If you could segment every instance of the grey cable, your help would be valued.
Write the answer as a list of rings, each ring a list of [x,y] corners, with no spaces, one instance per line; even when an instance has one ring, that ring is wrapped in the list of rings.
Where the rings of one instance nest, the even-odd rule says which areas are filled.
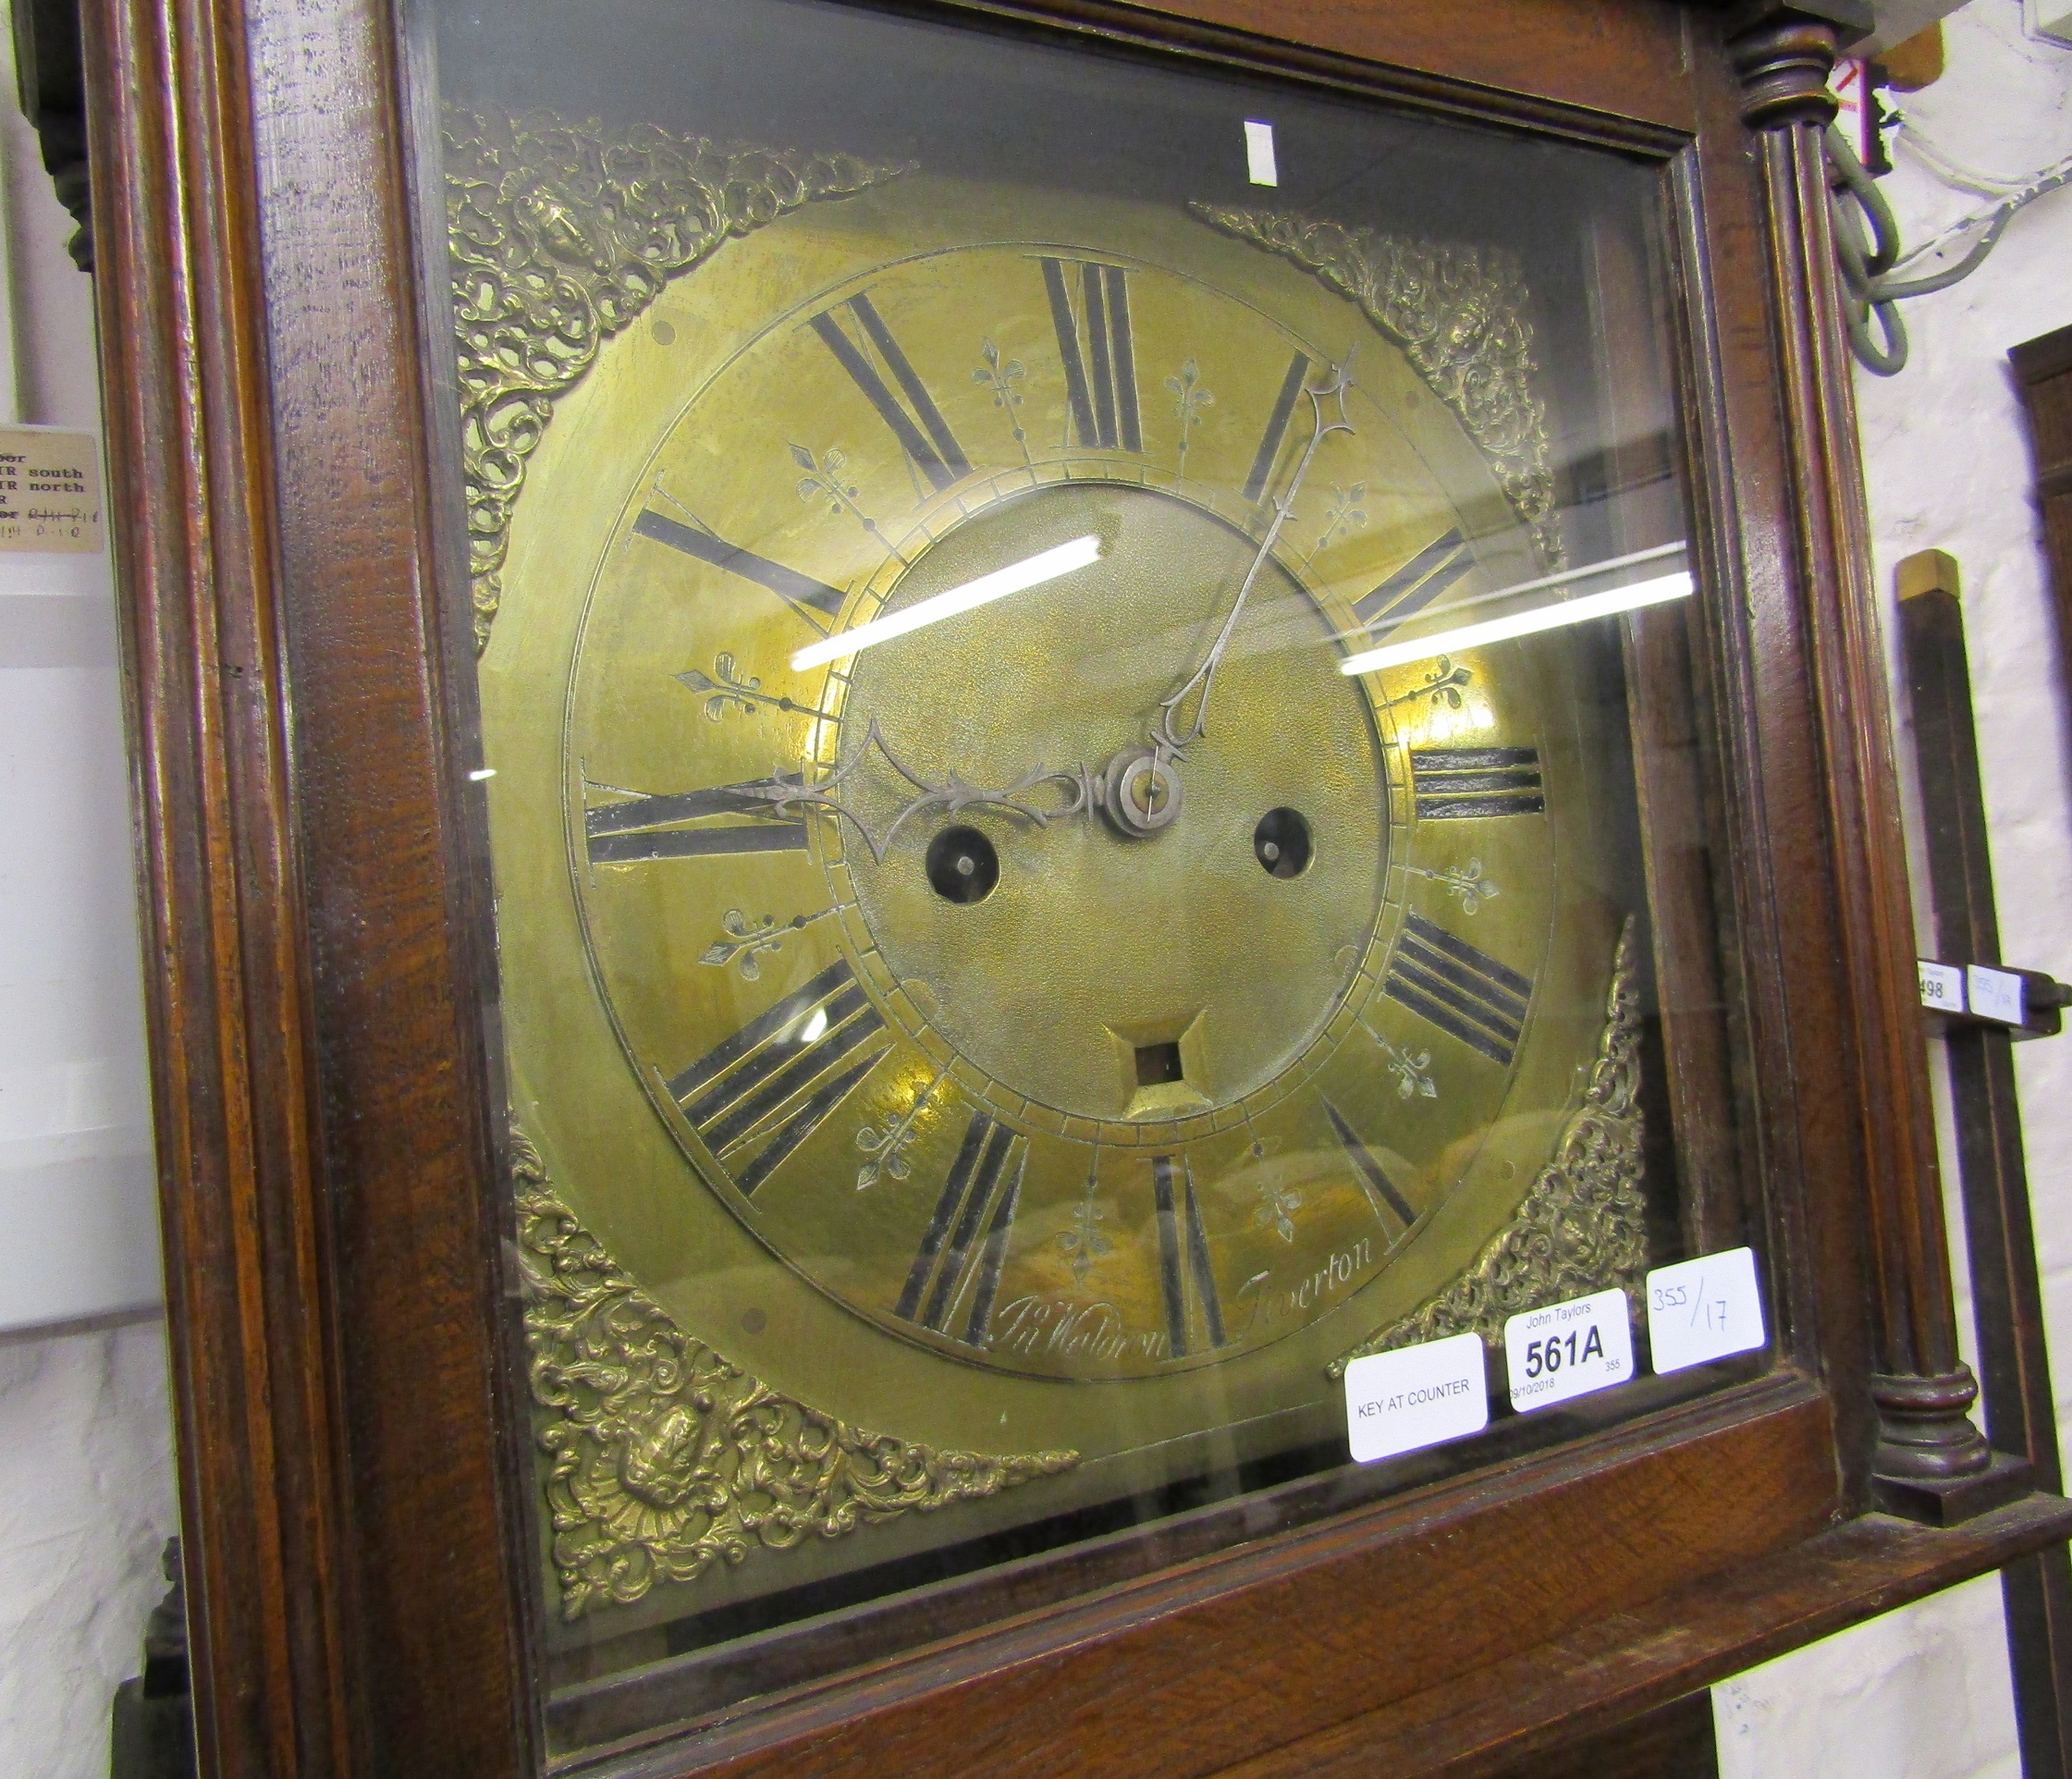
[[[2014,215],[2030,201],[2072,181],[2072,168],[2038,178],[2005,198],[1964,257],[1935,273],[1913,277],[1892,276],[1902,257],[1900,230],[1887,202],[1842,131],[1831,124],[1825,136],[1834,245],[1845,295],[1844,319],[1853,354],[1867,370],[1882,377],[1896,374],[1906,363],[1910,346],[1896,303],[1948,288],[1976,271],[1995,246]],[[1873,321],[1882,338],[1872,337]]]

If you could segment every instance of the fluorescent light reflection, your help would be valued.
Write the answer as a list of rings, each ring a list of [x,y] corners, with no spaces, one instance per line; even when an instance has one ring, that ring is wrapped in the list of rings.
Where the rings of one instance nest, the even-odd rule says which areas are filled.
[[[1340,664],[1342,672],[1354,675],[1428,659],[1438,656],[1545,632],[1688,596],[1695,589],[1694,578],[1686,571],[1674,574],[1441,632],[1416,641],[1381,646],[1352,656]]]
[[[1503,588],[1450,605],[1448,611],[1458,612],[1519,595],[1600,578],[1621,570],[1672,558],[1681,558],[1687,549],[1687,540],[1681,541],[1603,560]]]
[[[911,607],[806,646],[792,655],[791,669],[800,671],[850,656],[868,647],[1049,581],[1096,562],[1103,552],[1098,537],[1090,534],[920,601]]]

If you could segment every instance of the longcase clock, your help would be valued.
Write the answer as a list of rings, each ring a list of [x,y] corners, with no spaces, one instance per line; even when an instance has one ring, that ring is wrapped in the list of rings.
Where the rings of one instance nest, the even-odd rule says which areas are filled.
[[[423,0],[325,8],[190,0],[89,18],[97,254],[156,971],[153,998],[203,1762],[218,1773],[1486,1772],[1649,1710],[1760,1656],[2064,1535],[2066,1511],[1980,1435],[1953,1339],[1846,377],[1833,309],[1818,137],[1845,9],[1526,4],[1453,11],[1251,3],[874,6],[841,0]],[[1480,1416],[1375,1445],[1361,1380],[1446,1363],[1402,1399]],[[1737,1337],[1710,1345],[1659,1318],[1732,1274]]]

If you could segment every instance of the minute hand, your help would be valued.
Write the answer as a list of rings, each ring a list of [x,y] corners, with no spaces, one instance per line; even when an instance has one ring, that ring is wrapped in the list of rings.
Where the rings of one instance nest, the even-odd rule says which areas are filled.
[[[1161,702],[1153,731],[1153,742],[1161,757],[1173,758],[1206,733],[1207,716],[1215,676],[1256,583],[1293,509],[1295,498],[1323,440],[1333,433],[1356,431],[1344,415],[1343,394],[1352,382],[1352,353],[1321,388],[1303,387],[1313,406],[1314,430],[1286,490],[1273,499],[1274,516],[1218,635],[1198,669],[1176,692]],[[1183,732],[1180,723],[1189,698],[1195,698],[1194,718]],[[1335,401],[1338,418],[1327,422],[1324,402]]]

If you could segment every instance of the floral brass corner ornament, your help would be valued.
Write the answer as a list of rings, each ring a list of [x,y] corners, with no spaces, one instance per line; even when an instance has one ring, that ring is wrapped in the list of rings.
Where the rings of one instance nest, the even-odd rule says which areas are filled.
[[[1555,517],[1546,408],[1532,387],[1538,371],[1525,282],[1514,258],[1501,250],[1438,244],[1283,213],[1226,208],[1197,202],[1189,206],[1197,220],[1293,262],[1353,301],[1377,328],[1402,347],[1419,375],[1454,413],[1490,464],[1511,507],[1531,530],[1540,557],[1551,570],[1563,566],[1566,558]]]
[[[448,235],[452,271],[473,620],[477,653],[485,647],[500,599],[511,513],[557,399],[588,373],[603,343],[638,318],[669,281],[709,257],[719,246],[812,201],[852,194],[908,169],[870,165],[845,154],[803,154],[715,144],[647,126],[620,134],[543,114],[513,120],[451,106],[444,121]]]
[[[1606,1009],[1607,1019],[1588,1083],[1551,1160],[1539,1175],[1512,1221],[1489,1243],[1472,1268],[1415,1312],[1378,1331],[1326,1368],[1334,1380],[1356,1357],[1469,1331],[1477,1332],[1492,1351],[1501,1343],[1504,1321],[1514,1314],[1615,1287],[1633,1293],[1649,1263],[1645,1206],[1641,1191],[1643,1117],[1639,1103],[1639,1015],[1634,923],[1629,917],[1618,946]]]
[[[944,1452],[865,1430],[776,1392],[675,1324],[557,1196],[536,1148],[514,1128],[511,1143],[530,1392],[542,1410],[536,1440],[550,1461],[545,1488],[563,1616],[572,1622],[598,1608],[634,1603],[662,1581],[692,1582],[713,1566],[846,1535],[914,1511],[930,1512],[1073,1468],[1080,1454],[1067,1451],[1005,1455]]]

